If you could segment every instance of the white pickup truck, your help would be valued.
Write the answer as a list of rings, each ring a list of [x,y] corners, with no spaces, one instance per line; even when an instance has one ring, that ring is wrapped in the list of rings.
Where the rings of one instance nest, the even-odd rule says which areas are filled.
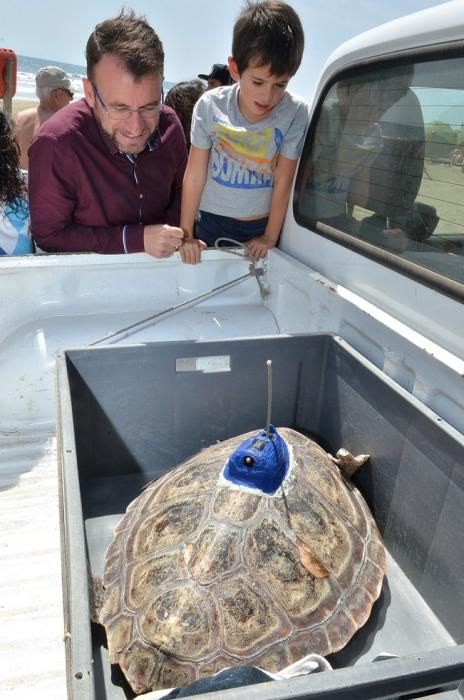
[[[333,347],[317,370],[323,381],[317,397],[319,432],[332,449],[367,447],[372,459],[358,483],[373,511],[389,552],[389,573],[375,622],[332,663],[337,670],[224,693],[224,698],[329,698],[464,697],[464,346],[464,173],[457,156],[464,139],[464,2],[458,0],[385,24],[342,45],[328,60],[317,88],[310,123],[279,245],[257,265],[224,249],[206,251],[199,266],[184,266],[177,254],[162,261],[140,254],[113,257],[84,254],[0,258],[0,357],[0,697],[21,700],[105,699],[130,697],[101,666],[103,657],[93,657],[89,619],[78,614],[86,609],[86,581],[77,582],[73,558],[91,545],[72,538],[89,531],[85,510],[69,502],[74,447],[92,445],[92,421],[79,418],[82,407],[72,406],[72,383],[97,355],[100,374],[106,372],[118,402],[124,405],[131,390],[120,351],[137,360],[136,351],[178,341],[188,355],[196,341],[214,391],[215,367],[232,343],[307,336],[329,335]],[[89,435],[69,436],[65,428],[78,429],[81,421]],[[375,664],[371,661],[382,652],[393,657]],[[286,345],[272,351],[285,360]],[[62,368],[56,382],[56,357]]]

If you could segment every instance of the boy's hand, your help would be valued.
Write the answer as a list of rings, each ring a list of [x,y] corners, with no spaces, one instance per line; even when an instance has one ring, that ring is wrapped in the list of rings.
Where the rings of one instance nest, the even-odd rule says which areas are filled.
[[[200,262],[201,258],[201,251],[207,248],[207,244],[198,239],[186,238],[179,249],[180,257],[181,255],[182,262],[189,264],[196,264]]]
[[[265,234],[262,235],[249,240],[246,244],[246,246],[250,255],[255,258],[263,258],[269,250],[276,245],[276,241],[275,241]]]

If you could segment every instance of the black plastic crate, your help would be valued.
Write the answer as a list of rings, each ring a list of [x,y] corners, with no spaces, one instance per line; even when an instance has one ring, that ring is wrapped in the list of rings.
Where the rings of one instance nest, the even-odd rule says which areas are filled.
[[[342,651],[332,657],[333,671],[216,694],[229,698],[365,698],[429,696],[425,688],[455,688],[464,677],[464,537],[464,437],[382,373],[339,337],[321,334],[220,341],[150,343],[146,345],[76,349],[60,352],[57,363],[59,452],[62,489],[62,530],[67,662],[70,697],[103,700],[122,700],[133,696],[107,662],[100,629],[89,621],[87,581],[87,559],[93,574],[101,575],[105,551],[114,526],[127,506],[147,481],[171,468],[200,449],[221,440],[265,425],[267,410],[267,359],[272,360],[273,378],[272,423],[308,433],[334,454],[342,445],[354,453],[370,453],[371,459],[354,477],[373,512],[388,551],[388,568],[381,595],[368,621]],[[399,657],[373,664],[373,659],[383,652]],[[452,697],[461,697],[460,690],[450,690]]]

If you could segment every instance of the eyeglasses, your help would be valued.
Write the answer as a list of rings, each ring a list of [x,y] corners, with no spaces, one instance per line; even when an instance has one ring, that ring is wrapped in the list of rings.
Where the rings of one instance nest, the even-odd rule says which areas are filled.
[[[71,100],[74,98],[74,93],[70,90],[62,88],[59,88],[69,96]]]
[[[122,106],[108,106],[104,101],[94,83],[91,83],[96,96],[101,105],[108,117],[115,120],[122,120],[129,119],[132,113],[138,113],[142,119],[151,119],[158,111],[161,105],[149,105],[137,109],[133,109]],[[161,96],[161,102],[163,99],[163,92]]]

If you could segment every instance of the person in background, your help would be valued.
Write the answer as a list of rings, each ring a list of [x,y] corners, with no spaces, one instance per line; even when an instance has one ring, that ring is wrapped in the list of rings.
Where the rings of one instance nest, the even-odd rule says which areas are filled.
[[[182,125],[188,150],[190,149],[190,137],[192,114],[194,106],[198,99],[205,92],[205,85],[199,80],[195,80],[179,82],[169,90],[165,98],[165,104],[172,108],[176,113]]]
[[[27,151],[34,137],[42,124],[56,112],[70,103],[73,98],[72,83],[65,71],[55,66],[46,66],[39,70],[35,77],[36,85],[36,92],[39,102],[37,106],[18,112],[15,119],[15,134],[20,150],[20,164],[23,169],[28,169],[28,158]]]
[[[57,113],[43,125],[29,149],[29,195],[32,234],[39,247],[48,252],[73,252],[128,253],[144,251],[156,257],[166,257],[181,246],[183,233],[179,227],[181,190],[187,155],[182,127],[174,111],[162,104],[162,86],[164,70],[164,51],[160,39],[144,17],[122,11],[119,15],[101,22],[90,35],[86,47],[87,77],[82,79],[85,97]]]
[[[29,230],[29,211],[27,197],[27,191],[25,178],[19,166],[19,149],[8,120],[4,113],[0,110],[0,255],[16,255],[34,252]]]
[[[205,244],[212,246],[219,237],[229,237],[246,244],[249,254],[257,258],[263,257],[278,241],[288,201],[291,184],[302,147],[309,116],[306,102],[286,91],[288,82],[298,69],[303,55],[304,35],[300,20],[294,9],[280,0],[264,0],[260,2],[247,2],[234,25],[232,55],[229,59],[230,73],[236,84],[206,92],[195,105],[192,122],[191,148],[183,186],[181,225],[186,237],[180,254],[185,263],[198,263]],[[198,222],[194,231],[196,217]]]
[[[230,85],[232,82],[228,66],[224,64],[213,64],[213,65],[209,74],[198,74],[198,78],[207,81],[207,90],[222,86]]]

